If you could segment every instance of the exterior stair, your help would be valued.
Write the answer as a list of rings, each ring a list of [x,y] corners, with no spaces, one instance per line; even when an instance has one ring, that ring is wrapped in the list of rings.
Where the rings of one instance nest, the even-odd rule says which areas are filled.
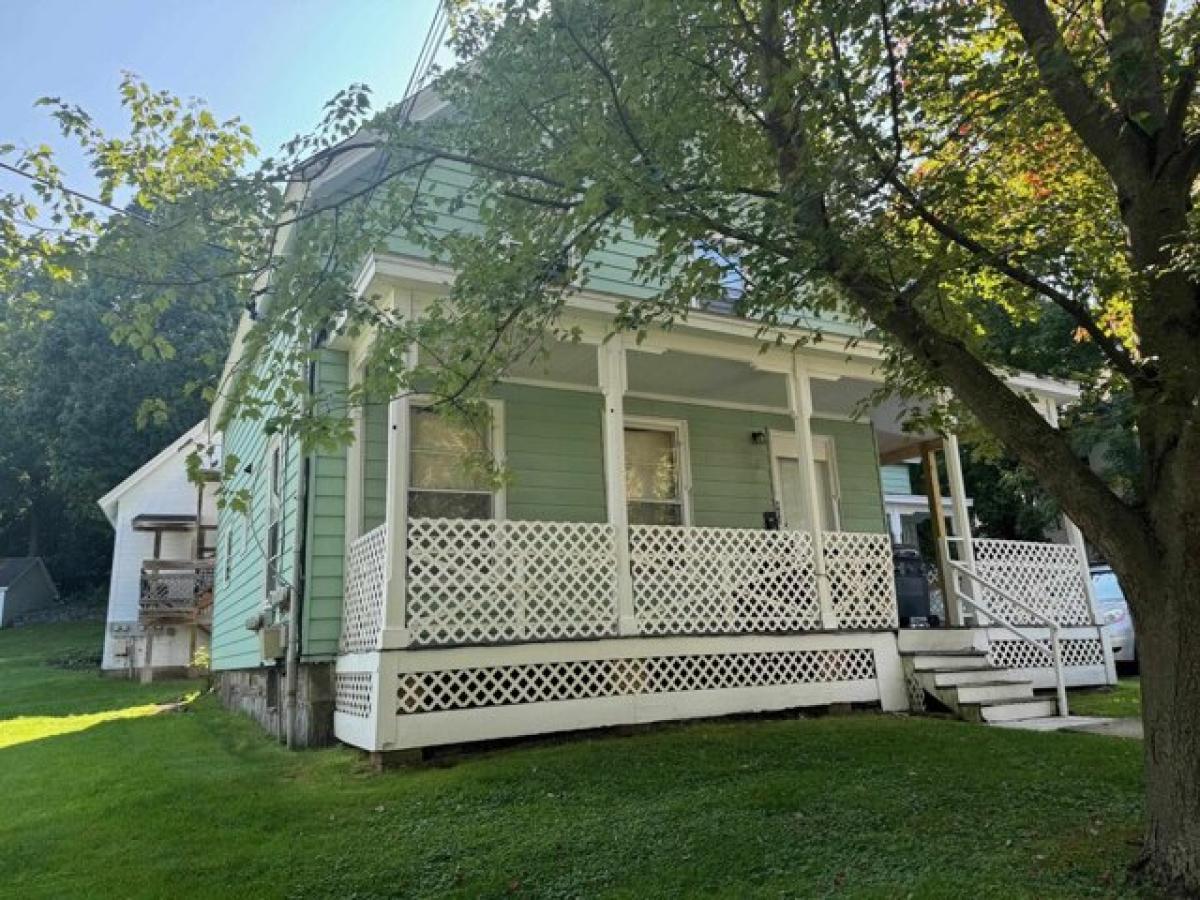
[[[898,632],[898,644],[914,708],[920,710],[940,705],[966,721],[992,723],[1051,717],[1058,714],[1055,698],[1035,695],[1030,681],[1018,674],[992,664],[988,657],[988,638],[985,630],[977,628],[946,628],[942,629],[903,629]]]

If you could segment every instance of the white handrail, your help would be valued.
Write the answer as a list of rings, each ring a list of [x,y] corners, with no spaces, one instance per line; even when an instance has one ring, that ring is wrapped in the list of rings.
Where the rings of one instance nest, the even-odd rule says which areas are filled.
[[[978,601],[954,585],[954,593],[962,603],[988,616],[1003,628],[1034,647],[1050,660],[1055,672],[1058,713],[1064,717],[1069,716],[1064,669],[1062,662],[1060,639],[1060,625],[1056,620],[1012,596],[993,582],[962,564],[951,559],[950,542],[955,538],[946,538],[944,558],[952,573],[973,580],[1014,607],[1024,611],[1047,625],[1051,634],[1051,648],[1047,649],[1042,643],[1020,630],[1018,626],[997,614],[993,609]]]

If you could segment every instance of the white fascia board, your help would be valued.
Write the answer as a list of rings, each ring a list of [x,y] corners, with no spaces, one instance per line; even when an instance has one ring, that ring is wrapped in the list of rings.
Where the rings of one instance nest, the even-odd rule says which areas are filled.
[[[155,472],[164,464],[177,458],[178,453],[191,443],[201,440],[208,433],[207,422],[202,420],[170,444],[154,457],[113,488],[97,501],[108,520],[115,526],[119,499]]]
[[[806,344],[802,351],[811,377],[829,379],[849,377],[882,383],[883,377],[878,364],[884,360],[884,346],[876,340],[860,339],[850,343],[827,338],[819,343]],[[454,282],[454,271],[450,267],[407,255],[379,252],[370,255],[359,269],[353,284],[354,295],[361,298],[380,287],[380,280],[400,282],[411,288],[437,291],[449,287]],[[677,322],[670,331],[671,345],[688,343],[680,337],[708,338],[712,342],[730,338],[759,347],[764,341],[760,325],[754,321],[692,310],[685,321]],[[1028,393],[1058,402],[1077,402],[1082,390],[1075,382],[1018,371],[995,371],[1016,394]],[[611,319],[621,298],[599,292],[582,290],[568,300],[566,309],[594,317]],[[791,351],[785,348],[772,348],[767,354],[755,355],[751,365],[765,371],[789,372]],[[809,340],[818,332],[805,328],[781,327],[771,331],[792,339]],[[657,342],[652,340],[638,348],[645,352],[655,352]],[[736,352],[723,354],[717,351],[716,355],[741,356]],[[699,351],[704,341],[697,341],[694,348]]]

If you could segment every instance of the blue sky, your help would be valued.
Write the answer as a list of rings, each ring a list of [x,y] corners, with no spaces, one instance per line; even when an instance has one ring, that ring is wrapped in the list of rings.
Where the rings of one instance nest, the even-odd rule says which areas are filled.
[[[268,154],[295,133],[311,129],[319,121],[322,103],[351,82],[367,82],[373,89],[376,108],[400,98],[436,8],[436,0],[0,0],[4,37],[0,50],[0,143],[63,145],[44,110],[32,108],[38,96],[55,95],[84,106],[106,130],[119,131],[123,122],[116,91],[123,70],[135,71],[154,88],[206,99],[220,119],[238,115],[252,127],[259,146]],[[82,187],[89,181],[76,154],[63,155],[69,177]]]

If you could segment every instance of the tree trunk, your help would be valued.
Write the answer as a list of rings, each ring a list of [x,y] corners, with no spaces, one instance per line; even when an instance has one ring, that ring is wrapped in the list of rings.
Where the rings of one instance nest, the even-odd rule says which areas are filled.
[[[1138,866],[1157,884],[1187,896],[1200,896],[1200,595],[1193,585],[1178,585],[1161,580],[1158,585],[1159,594],[1138,605],[1147,612],[1135,618],[1140,666],[1145,737],[1146,827],[1143,854]]]

